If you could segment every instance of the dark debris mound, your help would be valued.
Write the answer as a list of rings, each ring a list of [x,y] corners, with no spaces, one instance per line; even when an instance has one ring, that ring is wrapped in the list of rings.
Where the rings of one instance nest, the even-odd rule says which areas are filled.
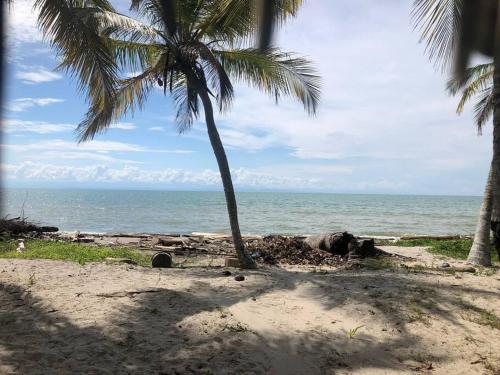
[[[338,265],[346,262],[341,256],[332,254],[326,251],[319,249],[314,249],[304,242],[302,238],[292,237],[288,237],[277,235],[270,235],[263,238],[262,241],[257,241],[249,244],[247,248],[253,258],[264,263],[274,265],[279,263],[297,265]]]
[[[0,234],[6,234],[12,236],[17,236],[23,234],[35,233],[50,232],[58,232],[58,227],[43,226],[39,226],[22,218],[19,217],[15,218],[0,218]]]

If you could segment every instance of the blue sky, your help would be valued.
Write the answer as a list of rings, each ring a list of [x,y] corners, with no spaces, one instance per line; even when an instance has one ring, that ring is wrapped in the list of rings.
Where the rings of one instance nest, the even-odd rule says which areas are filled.
[[[286,100],[276,105],[273,99],[242,84],[236,84],[236,99],[231,111],[217,117],[217,123],[227,152],[237,190],[272,190],[359,193],[482,195],[491,154],[491,124],[486,127],[481,138],[476,135],[470,106],[461,117],[455,114],[456,98],[450,98],[445,91],[446,77],[436,71],[424,54],[424,45],[418,44],[419,34],[413,31],[410,22],[411,0],[344,0],[330,1],[308,0],[300,11],[279,33],[275,43],[284,49],[306,56],[313,62],[322,78],[322,100],[316,117],[309,117],[298,102]],[[37,30],[31,1],[16,0],[10,14],[8,27],[9,45],[5,106],[2,168],[5,185],[25,187],[72,187],[217,190],[221,188],[217,167],[202,121],[197,121],[190,132],[178,136],[173,121],[174,111],[171,99],[159,90],[152,96],[143,111],[122,120],[93,141],[77,145],[74,130],[86,111],[85,99],[78,93],[74,80],[53,69],[57,64],[54,55]],[[118,9],[125,9],[128,2],[111,1]]]

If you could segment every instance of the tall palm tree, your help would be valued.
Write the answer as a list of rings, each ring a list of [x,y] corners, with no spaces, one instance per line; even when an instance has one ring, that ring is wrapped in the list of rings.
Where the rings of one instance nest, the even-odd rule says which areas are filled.
[[[493,93],[495,68],[493,63],[485,63],[466,69],[462,80],[455,76],[448,81],[448,89],[453,96],[461,92],[461,96],[457,108],[457,113],[460,114],[464,111],[465,104],[476,97],[474,107],[475,121],[480,135],[483,127],[493,114],[494,110],[494,97]],[[485,233],[480,234],[488,247],[489,243],[489,231],[486,230],[490,220],[493,234],[495,247],[500,256],[500,189],[493,189],[492,173],[490,167],[485,196],[490,196],[483,201],[480,217],[480,221],[484,222]],[[480,256],[487,256],[487,254],[480,252],[476,254],[471,251],[475,257]],[[491,213],[489,219],[488,214],[489,209]]]
[[[426,50],[430,57],[444,70],[450,67],[450,63],[455,59],[463,63],[463,56],[457,56],[457,49],[460,45],[463,22],[464,8],[469,14],[471,9],[466,0],[415,0],[412,15],[415,27],[420,29],[422,35],[421,40],[426,43]],[[493,95],[489,104],[493,109],[493,155],[488,180],[472,246],[468,258],[469,263],[485,266],[491,265],[490,223],[494,197],[500,195],[500,98],[500,60],[500,56],[495,56],[493,64]],[[457,74],[459,88],[468,83],[463,74]],[[497,10],[497,16],[500,21],[500,6]],[[486,119],[477,118],[478,114],[476,114],[476,119],[482,121],[481,126]],[[499,49],[495,49],[494,53],[499,54]],[[469,70],[469,74],[474,73]]]
[[[245,0],[133,0],[131,10],[138,16],[134,18],[118,13],[107,0],[37,0],[36,5],[40,9],[39,25],[58,52],[61,60],[60,68],[77,77],[81,88],[86,93],[89,108],[83,120],[78,126],[79,140],[86,141],[107,129],[113,121],[142,107],[155,86],[162,86],[164,94],[171,93],[177,107],[176,123],[179,133],[187,131],[200,114],[200,100],[203,108],[209,139],[217,161],[224,189],[234,246],[242,268],[255,268],[255,263],[245,250],[239,227],[236,201],[228,161],[214,119],[214,101],[220,111],[228,109],[235,95],[231,79],[246,82],[270,94],[277,100],[283,96],[291,96],[302,102],[306,111],[311,114],[315,113],[319,99],[319,78],[306,59],[275,49],[258,50],[243,47],[250,39],[255,27],[254,12]],[[287,15],[300,1],[283,1],[281,11]],[[126,78],[126,72],[137,72],[132,77]]]

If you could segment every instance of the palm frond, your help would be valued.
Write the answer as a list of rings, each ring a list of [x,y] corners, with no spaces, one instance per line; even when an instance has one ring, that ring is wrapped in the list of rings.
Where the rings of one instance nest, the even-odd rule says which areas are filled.
[[[243,41],[247,41],[253,38],[252,32],[256,26],[255,8],[252,1],[244,0],[217,0],[207,3],[205,11],[201,16],[196,26],[197,28],[196,36],[198,39],[205,38],[211,40],[220,40],[228,44],[233,44],[236,40]]]
[[[469,68],[465,71],[464,80],[454,77],[449,80],[447,84],[447,89],[452,95],[456,95],[461,89],[462,91],[461,98],[457,107],[457,113],[462,113],[466,103],[475,95],[487,89],[491,88],[493,81],[494,67],[493,63],[489,63],[485,64],[482,64]]]
[[[75,7],[87,4],[75,2],[73,7],[63,0],[36,0],[35,5],[39,10],[38,23],[45,36],[50,38],[52,46],[56,48],[61,59],[58,69],[66,70],[70,75],[77,77],[80,90],[86,92],[88,100],[93,111],[100,110],[103,114],[112,107],[112,98],[115,94],[117,75],[117,67],[110,48],[98,35],[99,23],[92,15],[96,14],[100,9],[96,8]],[[112,8],[105,0],[99,0],[104,12],[111,12]],[[106,122],[101,118],[95,118],[99,122]]]
[[[198,117],[199,113],[199,103],[197,89],[187,80],[179,80],[176,85],[172,93],[177,109],[175,121],[177,129],[180,134],[190,129],[193,123],[194,119]]]
[[[98,24],[98,33],[114,37],[118,39],[124,39],[130,42],[135,42],[154,43],[164,39],[162,33],[154,27],[146,24],[135,19],[115,12],[105,11],[97,11],[94,16]]]
[[[240,81],[244,81],[249,83],[271,95],[277,100],[282,96],[291,96],[301,101],[309,114],[315,113],[319,101],[320,93],[320,83],[319,76],[306,59],[282,52],[276,49],[269,49],[263,52],[256,49],[238,49],[240,50],[222,51],[214,51],[214,53],[220,60],[222,65],[229,75]]]
[[[164,64],[164,56],[161,56],[156,62],[154,66],[149,67],[140,74],[130,78],[119,81],[119,86],[116,90],[114,95],[107,98],[108,101],[106,106],[99,106],[91,105],[83,120],[77,127],[78,138],[80,142],[92,139],[98,134],[104,132],[110,125],[112,121],[117,120],[127,112],[133,113],[136,108],[142,108],[151,90],[154,86]]]
[[[193,49],[197,52],[204,63],[202,67],[211,82],[212,87],[216,92],[220,111],[221,110],[228,108],[230,105],[234,95],[233,87],[229,77],[223,67],[210,48],[203,43],[199,42],[191,42],[188,47]]]
[[[493,78],[494,68],[494,63],[486,63],[484,64],[480,64],[466,69],[463,80],[459,80],[454,77],[448,80],[447,86],[447,90],[453,95],[454,95],[463,88],[477,81],[485,81]]]
[[[108,44],[112,52],[117,64],[121,69],[123,71],[129,71],[146,70],[148,66],[152,65],[154,60],[166,49],[158,44],[153,44],[133,42],[118,40],[111,38],[106,38],[105,40]]]
[[[494,109],[494,103],[493,86],[492,86],[482,91],[478,100],[475,105],[474,110],[475,118],[478,129],[478,133],[481,134],[483,127],[486,123],[491,117],[493,113]]]
[[[480,95],[476,103],[474,109],[476,124],[478,129],[478,133],[481,134],[482,128],[491,116],[493,112],[494,104],[493,89],[494,67],[494,63],[487,63],[471,67],[466,70],[463,78],[458,78],[454,75],[448,82],[447,87],[449,92],[454,95],[461,91],[461,95],[459,103],[457,107],[457,113],[459,114],[463,112],[466,103],[470,101],[474,97]]]
[[[175,36],[177,29],[177,12],[180,4],[175,0],[132,0],[130,9],[138,12],[141,16],[150,20],[153,26],[159,27],[162,29],[171,37]]]
[[[275,25],[280,25],[288,18],[295,15],[304,0],[260,0],[256,1],[240,0],[214,0],[206,4],[206,11],[197,24],[199,31],[198,36],[207,36],[212,40],[216,39],[221,40],[232,45],[236,41],[242,44],[254,41],[256,29],[262,36],[261,30],[270,37]],[[262,19],[263,14],[265,19]]]
[[[430,59],[435,61],[436,66],[444,70],[450,66],[455,48],[458,42],[460,27],[462,19],[463,0],[414,0],[413,8],[411,14],[414,28],[421,30],[421,36],[420,41],[426,43],[426,50]]]

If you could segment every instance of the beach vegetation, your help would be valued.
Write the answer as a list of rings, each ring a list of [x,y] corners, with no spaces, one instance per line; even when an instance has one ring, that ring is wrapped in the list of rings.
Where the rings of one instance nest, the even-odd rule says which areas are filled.
[[[349,332],[348,330],[347,335],[349,338],[350,339],[354,339],[357,333],[364,325],[362,325],[349,329]]]
[[[391,245],[407,247],[428,247],[428,251],[433,254],[458,259],[467,259],[472,243],[472,239],[444,240],[440,240],[423,238],[422,239],[404,240],[400,240],[391,244]],[[493,262],[499,262],[498,254],[492,251],[492,258]]]
[[[255,7],[248,1],[226,0],[205,1],[197,0],[170,0],[166,1],[144,0],[132,0],[130,11],[136,16],[130,17],[117,12],[108,0],[95,1],[53,2],[49,0],[37,0],[35,6],[40,10],[38,24],[57,52],[61,62],[59,68],[76,77],[90,107],[77,129],[80,142],[90,140],[110,127],[112,123],[143,108],[150,94],[161,90],[172,97],[177,109],[175,123],[179,134],[188,131],[203,111],[207,132],[219,169],[225,196],[234,246],[242,268],[255,268],[256,264],[246,251],[240,232],[236,202],[229,164],[214,118],[214,110],[222,112],[229,109],[234,98],[233,81],[244,82],[265,92],[277,100],[285,95],[299,100],[309,114],[315,113],[320,96],[319,79],[308,60],[275,48],[259,49],[245,46],[252,39],[256,26]],[[300,1],[287,0],[276,3],[273,11],[283,19],[295,12]]]
[[[151,266],[151,258],[135,250],[124,247],[119,247],[97,246],[63,242],[40,240],[26,240],[26,249],[22,252],[16,252],[17,242],[13,240],[0,242],[0,258],[33,259],[45,259],[69,261],[78,263],[82,265],[91,262],[105,262],[107,258],[123,258],[128,259],[141,266]],[[33,278],[33,284],[35,279]]]
[[[29,288],[30,287],[33,286],[36,282],[36,273],[34,272],[29,275],[27,284]]]

